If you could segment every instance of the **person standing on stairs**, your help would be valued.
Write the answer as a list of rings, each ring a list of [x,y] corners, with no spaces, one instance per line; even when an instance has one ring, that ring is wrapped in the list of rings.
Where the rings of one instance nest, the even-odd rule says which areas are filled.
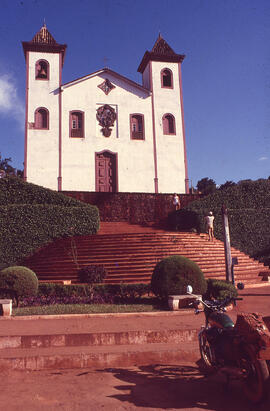
[[[211,210],[208,215],[208,216],[205,217],[206,222],[207,226],[207,230],[209,237],[209,241],[213,241],[214,239],[213,228],[214,218],[213,213]]]
[[[175,208],[175,210],[179,210],[180,208],[180,200],[179,196],[175,193],[174,192],[173,203],[173,204]]]

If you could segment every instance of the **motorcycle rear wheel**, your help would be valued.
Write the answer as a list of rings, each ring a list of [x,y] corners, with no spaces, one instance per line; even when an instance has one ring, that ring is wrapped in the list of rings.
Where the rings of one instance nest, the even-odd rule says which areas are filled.
[[[211,352],[211,348],[206,336],[206,335],[203,331],[199,336],[199,345],[201,357],[203,364],[204,367],[206,371],[213,371],[213,366],[211,358],[212,357]]]
[[[242,360],[242,364],[247,374],[244,380],[243,389],[247,399],[254,403],[260,403],[266,398],[268,389],[267,384],[269,380],[269,372],[267,364],[265,360],[259,360],[253,359],[251,355],[247,351],[247,355]]]

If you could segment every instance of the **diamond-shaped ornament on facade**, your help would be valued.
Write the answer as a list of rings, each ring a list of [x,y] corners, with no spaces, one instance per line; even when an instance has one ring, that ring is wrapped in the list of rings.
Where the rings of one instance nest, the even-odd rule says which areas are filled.
[[[103,82],[99,85],[97,86],[107,95],[116,87],[106,78],[104,82]]]

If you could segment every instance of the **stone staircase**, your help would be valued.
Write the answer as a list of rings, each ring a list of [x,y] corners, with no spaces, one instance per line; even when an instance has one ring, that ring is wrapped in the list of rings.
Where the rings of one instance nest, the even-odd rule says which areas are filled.
[[[55,282],[67,280],[78,282],[78,268],[92,264],[103,264],[106,268],[108,273],[105,283],[117,283],[124,282],[128,283],[149,282],[156,263],[164,257],[175,254],[182,255],[196,262],[200,267],[206,278],[212,278],[225,279],[225,260],[223,243],[215,239],[213,242],[209,242],[206,234],[202,234],[179,232],[171,232],[151,227],[143,227],[120,222],[114,223],[107,223],[103,222],[97,235],[59,239],[41,249],[32,256],[24,260],[22,264],[34,270],[40,281],[51,281]],[[235,282],[241,281],[248,285],[262,283],[261,272],[270,273],[268,268],[238,250],[232,248],[232,256],[238,258],[238,265],[234,266]]]

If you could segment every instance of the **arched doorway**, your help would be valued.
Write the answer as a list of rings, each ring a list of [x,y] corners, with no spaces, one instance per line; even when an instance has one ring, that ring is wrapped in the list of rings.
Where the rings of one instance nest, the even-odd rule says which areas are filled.
[[[117,154],[112,152],[108,151],[103,151],[95,154],[96,179],[96,192],[118,192],[117,181]]]

